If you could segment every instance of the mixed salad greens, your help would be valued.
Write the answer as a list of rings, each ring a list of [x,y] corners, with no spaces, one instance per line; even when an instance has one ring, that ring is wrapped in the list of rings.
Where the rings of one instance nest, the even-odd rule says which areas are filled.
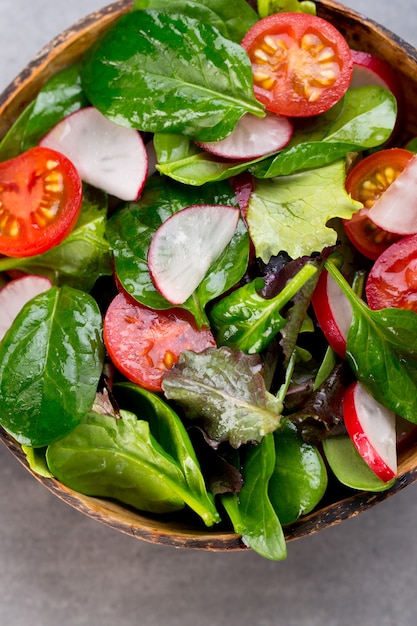
[[[277,133],[288,133],[283,145],[275,150],[227,158],[228,143],[218,147],[244,120],[267,120],[272,104],[265,77],[253,72],[252,48],[241,45],[263,18],[308,19],[316,39],[301,42],[314,57],[329,47],[319,46],[314,2],[259,0],[256,11],[244,0],[224,4],[223,0],[134,0],[132,9],[109,29],[82,60],[50,79],[0,142],[0,315],[15,305],[8,289],[26,278],[45,277],[50,281],[20,307],[0,341],[0,424],[22,446],[33,469],[85,494],[112,498],[151,515],[179,514],[193,524],[233,528],[247,545],[269,560],[286,557],[284,529],[329,497],[329,483],[373,491],[389,489],[395,480],[395,463],[388,452],[383,474],[357,443],[347,420],[346,388],[359,383],[367,390],[366,418],[375,413],[368,431],[379,428],[389,440],[392,417],[417,423],[417,317],[414,310],[390,307],[372,311],[364,296],[364,280],[373,262],[353,247],[342,226],[365,207],[345,186],[347,172],[357,160],[386,149],[397,125],[398,99],[389,88],[372,84],[354,87],[348,69],[341,71],[343,86],[318,81],[310,97],[315,114],[298,114],[296,103]],[[69,163],[50,165],[44,188],[56,196],[36,223],[42,246],[27,240],[14,249],[1,247],[17,225],[2,208],[30,158],[41,168],[39,150],[58,150],[66,145]],[[94,155],[108,131],[106,124],[136,133],[129,154],[136,152],[136,136],[146,145],[144,176],[129,199],[113,193],[106,185],[116,175],[109,155]],[[321,276],[329,277],[349,317],[342,356],[335,350],[320,312],[328,291],[318,292]],[[74,165],[83,182],[79,205],[62,197],[63,182]],[[68,207],[73,211],[71,227],[58,236],[47,229]],[[316,101],[320,89],[336,91],[336,100],[317,113]],[[352,395],[356,434],[366,437],[357,403],[363,394]],[[263,46],[255,39],[258,58],[277,45],[267,31]],[[339,33],[340,65],[352,63]],[[115,149],[119,132],[110,141],[116,163],[127,138]],[[366,441],[379,447],[378,434]],[[27,187],[38,185],[32,172]],[[4,182],[11,168],[15,182]],[[66,133],[73,137],[70,148],[65,142]]]

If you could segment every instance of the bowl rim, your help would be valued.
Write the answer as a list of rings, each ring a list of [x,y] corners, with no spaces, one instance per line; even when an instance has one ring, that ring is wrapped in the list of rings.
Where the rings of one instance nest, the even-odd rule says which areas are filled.
[[[240,536],[228,529],[208,529],[169,524],[136,511],[131,511],[126,507],[101,498],[86,496],[68,488],[54,478],[43,477],[31,470],[21,446],[0,426],[0,440],[33,477],[57,497],[87,516],[123,533],[151,543],[169,545],[173,547],[215,551],[238,551],[247,548]],[[68,51],[75,57],[80,57],[96,38],[124,13],[128,12],[132,5],[131,0],[118,0],[85,16],[47,43],[0,95],[0,138],[12,124],[29,101],[47,79],[65,66],[69,65],[69,60],[63,62],[62,55]],[[288,526],[283,527],[287,542],[310,535],[355,516],[394,495],[417,480],[417,442],[399,456],[399,474],[395,483],[389,490],[378,493],[359,491],[317,509]],[[354,23],[377,34],[391,48],[395,48],[400,54],[413,62],[415,73],[417,77],[417,50],[387,28],[334,0],[316,0],[318,14],[324,17],[330,15],[343,20],[344,30]],[[91,38],[90,29],[92,25],[97,25],[100,20],[100,24]]]

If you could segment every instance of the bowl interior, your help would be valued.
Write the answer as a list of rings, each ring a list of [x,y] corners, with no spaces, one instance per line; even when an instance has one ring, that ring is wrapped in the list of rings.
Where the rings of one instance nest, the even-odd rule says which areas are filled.
[[[43,478],[32,472],[19,445],[0,427],[0,437],[6,446],[34,477],[58,497],[86,515],[119,531],[150,542],[190,548],[221,551],[229,551],[246,549],[241,539],[228,528],[220,526],[213,530],[206,530],[190,517],[173,516],[155,517],[144,515],[114,502],[85,496],[75,492],[53,479]],[[88,16],[61,34],[42,50],[0,97],[0,136],[1,138],[30,101],[34,98],[41,87],[52,75],[78,60],[99,36],[124,13],[130,10],[131,2],[120,0]],[[317,3],[319,15],[333,23],[344,35],[353,48],[374,53],[393,65],[402,82],[405,96],[405,117],[403,121],[405,138],[417,135],[417,51],[383,27],[336,2],[327,0]],[[284,529],[288,540],[293,540],[318,531],[353,516],[391,496],[417,479],[417,444],[400,454],[397,482],[390,490],[378,494],[345,490],[339,487],[334,493],[330,492],[318,509]]]

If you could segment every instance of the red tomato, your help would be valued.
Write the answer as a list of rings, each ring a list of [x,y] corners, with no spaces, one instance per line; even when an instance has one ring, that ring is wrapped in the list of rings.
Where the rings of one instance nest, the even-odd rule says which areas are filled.
[[[366,296],[370,308],[376,310],[388,307],[407,309],[417,312],[417,234],[402,238],[385,250],[375,262],[366,282]]]
[[[153,391],[161,391],[161,386],[163,373],[171,368],[177,361],[182,351],[189,350],[200,352],[207,348],[217,346],[210,330],[206,328],[197,329],[193,317],[187,311],[178,308],[158,311],[142,306],[125,293],[121,292],[112,301],[106,313],[104,321],[104,341],[110,357],[116,367],[131,381]]]
[[[82,182],[73,164],[63,155],[47,148],[35,147],[12,159],[0,164],[0,254],[16,257],[23,257],[41,254],[62,241],[69,233],[75,225],[81,208],[82,194]]]
[[[327,21],[316,16],[304,13],[283,12],[268,16],[256,23],[247,33],[241,42],[251,61],[255,96],[269,110],[284,116],[301,117],[314,116],[327,110],[343,96],[350,84],[353,66],[351,51],[346,41],[339,31]]]
[[[353,167],[346,180],[346,189],[352,198],[362,203],[365,207],[360,210],[349,220],[343,222],[345,231],[353,245],[365,256],[375,261],[383,251],[400,238],[399,235],[385,231],[372,222],[367,216],[369,210],[384,192],[404,169],[414,154],[406,149],[392,148],[377,152],[365,158]]]

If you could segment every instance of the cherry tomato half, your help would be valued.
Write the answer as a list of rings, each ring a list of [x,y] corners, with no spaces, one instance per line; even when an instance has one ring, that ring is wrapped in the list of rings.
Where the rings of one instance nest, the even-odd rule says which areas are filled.
[[[158,311],[142,306],[122,291],[111,302],[104,319],[104,342],[110,357],[117,369],[131,381],[153,391],[161,391],[161,386],[163,373],[171,368],[177,361],[181,352],[188,350],[200,352],[207,348],[217,346],[210,330],[206,328],[197,328],[193,317],[187,311],[178,308]]]
[[[255,96],[269,110],[284,116],[297,117],[314,116],[327,110],[342,98],[349,86],[352,75],[353,64],[351,51],[348,44],[340,32],[327,21],[314,15],[299,13],[284,12],[271,15],[257,22],[247,33],[242,41],[243,48],[247,51],[251,61]]]
[[[365,256],[375,261],[383,251],[400,238],[399,235],[385,231],[372,222],[367,216],[368,211],[403,170],[413,156],[413,152],[399,148],[392,148],[377,152],[361,160],[348,174],[345,185],[348,193],[356,200],[363,204],[364,208],[359,210],[350,220],[344,220],[343,224],[346,234],[355,247]]]
[[[371,309],[377,310],[388,307],[407,309],[417,312],[417,235],[412,235],[403,238],[393,244],[382,253],[374,264],[368,276],[365,290],[368,304]]]
[[[81,208],[82,196],[82,182],[74,165],[61,153],[42,147],[35,147],[12,159],[0,164],[0,254],[16,257],[23,257],[41,254],[59,243],[66,237],[75,225]]]

